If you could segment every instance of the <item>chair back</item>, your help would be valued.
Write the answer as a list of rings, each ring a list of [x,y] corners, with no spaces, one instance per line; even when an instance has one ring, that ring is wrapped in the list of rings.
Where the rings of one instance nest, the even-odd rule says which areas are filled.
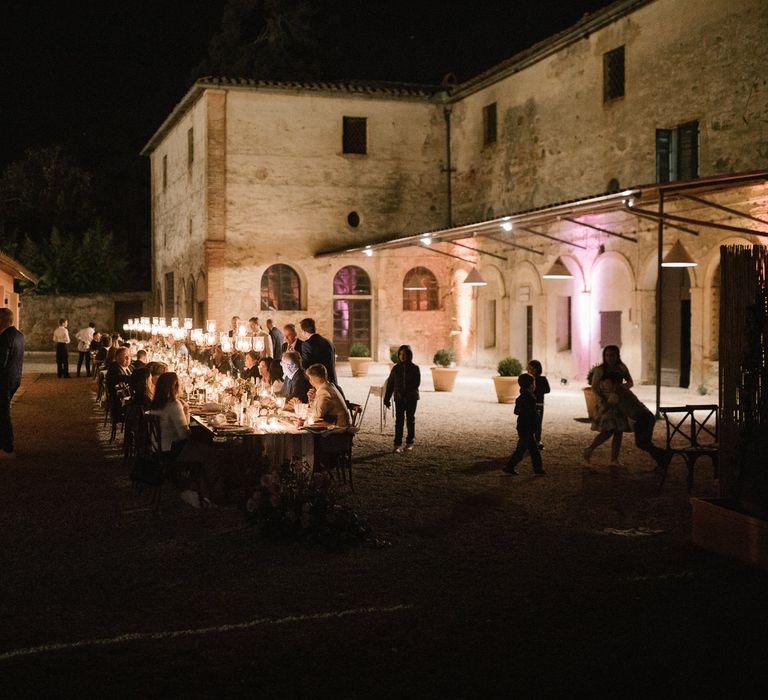
[[[162,450],[162,435],[160,421],[159,417],[145,411],[143,424],[144,428],[142,437],[143,449],[139,452],[144,456],[148,456],[161,454]]]
[[[346,402],[351,418],[351,429],[352,427],[356,433],[359,429],[362,421],[363,408],[360,404],[354,403],[348,401]]]

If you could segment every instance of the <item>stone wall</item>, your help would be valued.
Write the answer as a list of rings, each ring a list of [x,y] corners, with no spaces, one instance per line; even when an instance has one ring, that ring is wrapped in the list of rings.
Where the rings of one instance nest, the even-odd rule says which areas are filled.
[[[52,335],[60,317],[66,317],[69,322],[68,327],[71,337],[90,322],[94,322],[98,331],[122,331],[122,325],[128,318],[116,318],[121,308],[126,309],[131,307],[121,305],[132,304],[137,311],[135,316],[148,315],[150,306],[150,292],[120,292],[109,294],[71,295],[61,295],[55,296],[30,294],[22,296],[21,300],[23,325],[21,329],[25,335],[27,350],[52,350]],[[70,344],[70,351],[76,351],[76,342]]]
[[[468,87],[452,111],[452,143],[454,151],[454,220],[459,224],[497,216],[606,192],[614,178],[622,189],[656,181],[655,130],[674,128],[689,121],[699,121],[699,175],[704,176],[761,169],[768,163],[768,149],[765,125],[768,121],[768,83],[758,67],[768,62],[768,44],[763,37],[768,21],[768,3],[762,0],[656,0],[505,78],[472,92]],[[603,102],[603,54],[623,45],[625,57],[625,97]],[[496,103],[497,142],[483,144],[483,107]]]

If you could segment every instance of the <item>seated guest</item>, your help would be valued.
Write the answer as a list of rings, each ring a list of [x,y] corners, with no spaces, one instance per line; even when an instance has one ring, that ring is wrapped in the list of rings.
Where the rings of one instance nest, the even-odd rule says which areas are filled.
[[[101,337],[101,341],[97,351],[95,360],[98,366],[104,366],[106,363],[108,353],[112,345],[111,339],[109,335],[105,334]]]
[[[106,383],[107,389],[109,394],[113,395],[117,385],[121,383],[128,383],[131,374],[130,359],[131,361],[129,349],[124,347],[120,347],[115,350],[114,357],[114,361],[107,366]]]
[[[245,369],[245,357],[242,352],[236,351],[231,354],[229,358],[231,370],[231,374],[242,377]]]
[[[133,371],[146,366],[147,354],[146,350],[141,349],[136,352],[135,359],[131,363]]]
[[[211,359],[211,365],[213,369],[215,369],[222,374],[229,374],[231,367],[228,356],[223,351],[220,345],[217,345],[214,350]]]
[[[326,367],[319,362],[310,366],[306,371],[307,377],[315,391],[314,401],[309,416],[316,421],[324,421],[330,424],[334,424],[338,427],[349,427],[351,423],[351,417],[345,400],[342,396],[337,387],[328,381],[328,373]]]
[[[144,367],[139,368],[132,373],[129,383],[131,389],[132,401],[135,405],[141,406],[143,410],[147,410],[154,396],[156,385],[160,375],[167,371],[167,366],[165,363],[152,361]]]
[[[286,403],[308,403],[308,397],[307,393],[310,388],[310,384],[302,370],[301,363],[301,358],[298,352],[294,351],[283,352],[281,360],[281,366],[284,374],[283,385],[281,393],[286,399]]]
[[[280,365],[270,358],[262,358],[259,362],[260,390],[266,390],[276,394],[280,392],[283,386],[282,375],[282,369]]]
[[[166,372],[159,377],[149,413],[159,417],[161,436],[161,451],[169,452],[174,459],[180,454],[190,435],[189,424],[189,409],[186,403],[179,398],[180,390],[178,376],[173,372]]]
[[[258,353],[252,350],[245,353],[244,364],[244,368],[241,374],[241,377],[246,380],[252,379],[257,380],[259,379],[258,358]]]

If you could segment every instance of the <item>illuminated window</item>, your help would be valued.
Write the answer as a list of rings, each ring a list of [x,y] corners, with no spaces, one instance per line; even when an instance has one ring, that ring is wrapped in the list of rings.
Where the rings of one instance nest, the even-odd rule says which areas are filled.
[[[340,269],[335,275],[333,283],[333,293],[340,296],[351,295],[371,295],[371,285],[369,276],[363,269],[357,266],[351,265]]]
[[[263,274],[261,282],[261,310],[296,310],[301,308],[300,301],[300,282],[298,274],[289,265],[277,264],[269,267]]]
[[[403,286],[403,311],[422,311],[437,310],[439,306],[439,291],[437,281],[433,273],[425,267],[414,267],[405,276]]]

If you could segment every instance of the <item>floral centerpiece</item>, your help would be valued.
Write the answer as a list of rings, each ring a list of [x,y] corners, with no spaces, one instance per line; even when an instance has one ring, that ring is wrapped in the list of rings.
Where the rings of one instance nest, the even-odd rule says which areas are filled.
[[[263,535],[274,540],[300,540],[322,545],[329,551],[343,551],[355,544],[365,543],[374,546],[382,546],[387,543],[373,537],[370,526],[356,515],[350,508],[337,503],[335,490],[330,474],[326,472],[313,473],[312,467],[303,459],[295,459],[285,463],[279,470],[263,475],[259,486],[245,505],[246,514],[249,520],[259,526]]]

